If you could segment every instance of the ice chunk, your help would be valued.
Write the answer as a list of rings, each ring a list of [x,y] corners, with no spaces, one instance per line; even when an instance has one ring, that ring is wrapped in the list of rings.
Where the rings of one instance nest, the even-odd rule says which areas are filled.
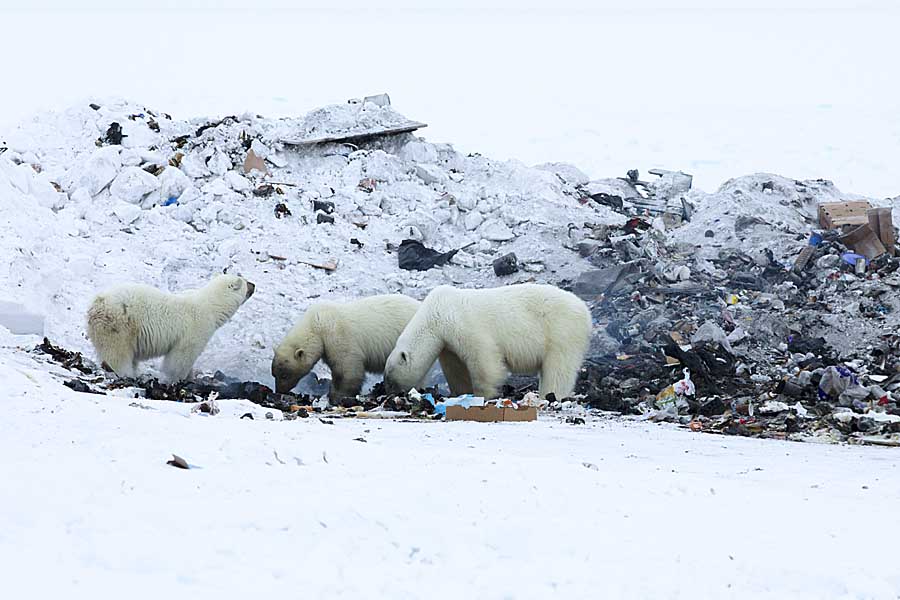
[[[113,197],[131,204],[140,204],[147,195],[158,190],[160,186],[159,180],[151,174],[138,167],[126,167],[115,179],[110,187],[110,192]]]
[[[44,316],[31,312],[23,305],[16,303],[4,301],[0,301],[0,327],[4,327],[14,334],[19,335],[44,335]]]

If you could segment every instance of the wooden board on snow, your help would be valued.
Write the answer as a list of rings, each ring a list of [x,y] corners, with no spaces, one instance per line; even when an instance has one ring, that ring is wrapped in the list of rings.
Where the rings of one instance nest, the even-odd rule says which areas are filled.
[[[362,131],[349,132],[314,138],[283,138],[280,140],[283,144],[298,146],[310,146],[325,143],[349,143],[362,142],[377,137],[395,135],[412,132],[428,126],[424,123],[412,121],[385,128]]]

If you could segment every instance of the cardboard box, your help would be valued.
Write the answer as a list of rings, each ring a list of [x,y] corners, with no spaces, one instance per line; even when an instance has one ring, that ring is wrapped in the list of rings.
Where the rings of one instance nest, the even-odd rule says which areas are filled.
[[[449,406],[446,410],[446,420],[451,421],[501,422],[524,421],[533,421],[537,419],[537,409],[534,407],[520,407],[519,409],[505,408],[499,408],[494,405],[479,407],[473,407],[465,408],[461,406]]]
[[[864,255],[868,260],[872,260],[885,253],[885,247],[880,241],[876,233],[866,224],[855,228],[848,233],[840,237],[840,241],[855,252]]]
[[[872,208],[870,203],[866,201],[850,201],[847,202],[819,203],[818,208],[819,225],[826,229],[834,229],[849,225],[856,226],[869,224],[869,219],[867,211]]]
[[[890,208],[873,208],[867,212],[869,227],[876,234],[888,253],[893,257],[895,254],[895,234],[892,219],[892,212]]]

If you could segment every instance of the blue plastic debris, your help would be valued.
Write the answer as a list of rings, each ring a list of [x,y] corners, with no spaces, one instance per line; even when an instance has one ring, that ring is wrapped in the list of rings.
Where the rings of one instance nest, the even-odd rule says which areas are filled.
[[[163,202],[162,206],[169,206],[174,204],[178,204],[178,197],[170,197],[165,201]]]
[[[846,263],[854,267],[860,258],[864,259],[867,265],[869,264],[869,260],[863,255],[855,253],[848,252],[842,254],[841,257]]]
[[[810,246],[818,246],[822,242],[823,238],[822,234],[818,232],[812,232],[810,236],[809,243]]]
[[[446,415],[446,408],[449,406],[461,406],[464,408],[468,408],[472,406],[484,406],[485,399],[482,397],[477,397],[471,394],[467,394],[450,398],[435,404],[435,414]]]

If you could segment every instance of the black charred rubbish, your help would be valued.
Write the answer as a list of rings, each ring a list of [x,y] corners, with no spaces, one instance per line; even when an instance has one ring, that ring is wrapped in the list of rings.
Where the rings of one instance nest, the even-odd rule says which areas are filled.
[[[447,264],[457,253],[458,249],[451,250],[444,253],[428,248],[420,242],[410,239],[406,239],[401,242],[398,251],[398,264],[401,269],[422,271]]]

